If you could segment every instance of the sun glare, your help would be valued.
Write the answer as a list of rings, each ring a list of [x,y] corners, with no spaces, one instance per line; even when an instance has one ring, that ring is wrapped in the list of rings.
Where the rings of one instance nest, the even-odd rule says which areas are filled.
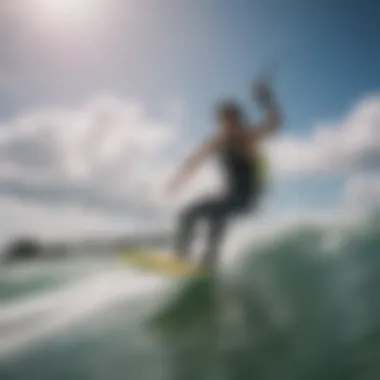
[[[71,14],[80,12],[84,12],[87,4],[89,0],[42,0],[44,6],[47,10],[60,14],[66,14],[70,13]]]
[[[93,11],[95,0],[38,0],[40,11],[43,13],[53,21],[64,20],[83,20],[93,13]]]

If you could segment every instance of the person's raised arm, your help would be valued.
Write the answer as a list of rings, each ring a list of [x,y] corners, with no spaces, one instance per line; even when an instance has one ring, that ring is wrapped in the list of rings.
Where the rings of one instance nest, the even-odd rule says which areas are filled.
[[[252,130],[250,136],[253,142],[255,142],[264,138],[269,137],[276,133],[279,129],[282,123],[281,111],[274,94],[268,82],[269,81],[261,81],[254,87],[253,92],[254,97],[257,102],[263,113],[263,120],[255,126]]]
[[[208,158],[216,151],[219,144],[219,139],[213,139],[205,142],[189,156],[184,161],[169,183],[168,185],[168,189],[170,192],[178,190],[190,177],[205,161]]]

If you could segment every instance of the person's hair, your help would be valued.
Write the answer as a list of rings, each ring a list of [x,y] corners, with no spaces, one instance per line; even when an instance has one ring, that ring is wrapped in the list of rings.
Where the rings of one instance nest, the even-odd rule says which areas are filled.
[[[227,116],[227,117],[231,116],[235,118],[241,122],[243,122],[244,118],[243,112],[240,106],[235,102],[231,100],[226,100],[217,104],[216,109],[217,116],[219,119]]]

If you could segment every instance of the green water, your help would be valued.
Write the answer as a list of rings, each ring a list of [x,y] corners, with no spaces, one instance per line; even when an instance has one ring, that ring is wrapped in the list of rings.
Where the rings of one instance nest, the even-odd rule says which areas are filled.
[[[380,375],[379,361],[380,343],[380,218],[371,218],[348,230],[323,226],[304,226],[279,234],[246,248],[241,261],[227,276],[191,279],[185,282],[172,282],[102,265],[91,270],[66,263],[59,264],[54,268],[42,267],[31,272],[20,281],[22,270],[8,274],[2,273],[0,309],[0,380],[34,379],[38,380],[73,379],[89,380],[128,379],[224,379],[229,380],[264,379],[300,379],[315,380],[378,379]],[[14,348],[5,355],[2,350],[13,336],[26,336],[31,331],[42,331],[50,326],[49,330]]]

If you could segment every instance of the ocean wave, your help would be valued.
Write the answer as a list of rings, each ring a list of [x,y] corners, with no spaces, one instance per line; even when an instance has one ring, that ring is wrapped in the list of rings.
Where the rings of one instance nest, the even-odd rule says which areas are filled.
[[[176,323],[177,329],[164,329],[158,334],[146,329],[145,321],[162,302],[156,305],[158,297],[151,289],[159,287],[155,282],[145,296],[137,289],[132,298],[121,298],[101,314],[90,314],[86,320],[7,360],[0,368],[4,379],[23,379],[34,373],[39,380],[68,378],[85,379],[227,379],[377,379],[380,375],[378,356],[380,349],[380,255],[380,216],[372,216],[350,226],[316,223],[288,228],[245,247],[237,264],[225,275],[199,285],[196,292],[171,292],[170,301],[177,305],[171,317]],[[190,319],[177,312],[185,306],[190,310]],[[117,281],[120,297],[126,295],[120,288],[124,283]],[[168,292],[162,292],[161,299],[169,300]],[[113,291],[111,287],[103,296],[108,298]],[[184,284],[181,289],[189,289],[189,284]],[[124,286],[132,287],[130,282]]]

